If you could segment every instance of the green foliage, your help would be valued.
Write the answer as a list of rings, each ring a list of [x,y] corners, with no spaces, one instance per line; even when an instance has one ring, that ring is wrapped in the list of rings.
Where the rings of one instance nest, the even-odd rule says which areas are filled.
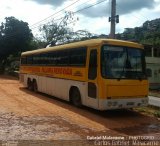
[[[2,23],[0,27],[0,44],[2,44],[2,46],[0,46],[0,56],[4,55],[2,56],[5,58],[11,54],[15,54],[23,51],[28,50],[30,42],[31,41],[33,36],[30,29],[29,30],[28,23],[21,21],[13,17],[6,17],[5,19],[5,23]]]
[[[153,114],[157,117],[160,118],[160,109],[159,111],[157,111]]]
[[[41,40],[44,40],[39,42],[46,42],[46,45],[52,43],[52,45],[56,45],[54,44],[59,43],[66,41],[68,41],[70,39],[71,29],[67,26],[70,21],[73,20],[73,14],[69,12],[67,13],[66,11],[66,14],[64,18],[63,17],[59,23],[58,23],[53,20],[47,24],[45,24],[41,27],[40,28],[41,36],[42,36]]]
[[[117,34],[117,38],[127,40],[133,40],[146,44],[148,44],[158,47],[160,46],[160,19],[154,19],[156,20],[147,21],[140,27],[130,28],[126,28],[124,32],[121,34]]]
[[[43,44],[43,47],[47,46],[49,43],[51,47],[57,44],[62,44],[77,41],[84,40],[88,39],[92,37],[92,34],[87,31],[83,30],[79,30],[75,32],[71,29],[69,25],[72,23],[76,22],[79,19],[75,18],[71,12],[66,12],[66,14],[64,18],[58,23],[53,20],[47,24],[44,24],[41,28],[40,26],[40,30],[42,37],[41,39],[37,39],[41,47]]]
[[[8,60],[10,55],[16,56],[17,59],[17,56],[20,56],[20,52],[22,52],[30,49],[32,38],[33,40],[33,36],[30,29],[29,28],[28,23],[21,21],[20,21],[14,17],[6,17],[5,20],[5,22],[2,22],[0,26],[0,66],[1,70],[5,70],[4,69],[7,63],[12,61],[10,60]]]

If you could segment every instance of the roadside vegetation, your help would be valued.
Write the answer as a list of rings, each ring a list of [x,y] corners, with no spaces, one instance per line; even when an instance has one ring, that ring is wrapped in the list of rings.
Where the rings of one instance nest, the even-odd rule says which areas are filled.
[[[160,120],[160,107],[156,107],[152,106],[148,105],[150,106],[144,107],[134,108],[134,110],[141,113],[142,114],[153,117],[158,118],[156,119]]]
[[[74,23],[79,20],[70,12],[66,12],[64,17],[59,22],[52,20],[49,22],[45,24],[39,26],[37,30],[39,35],[33,36],[32,30],[29,27],[28,23],[17,19],[17,18],[10,16],[12,17],[6,17],[4,21],[4,22],[1,23],[0,28],[0,73],[5,73],[3,72],[12,73],[19,70],[19,66],[20,54],[25,51],[38,49],[66,43],[78,41],[85,40],[93,38],[107,38],[108,36],[103,34],[99,35],[93,34],[89,32],[86,30],[73,31]],[[126,28],[124,32],[116,34],[116,38],[118,39],[135,41],[146,44],[153,45],[153,46],[158,48],[160,45],[160,19],[157,19],[153,20],[144,22],[142,26],[133,28]]]
[[[1,23],[0,28],[0,73],[9,73],[9,74],[19,70],[19,62],[21,53],[25,51],[33,50],[41,48],[44,48],[60,44],[89,39],[93,37],[93,35],[87,31],[85,30],[79,30],[75,32],[71,29],[71,25],[67,25],[72,21],[70,20],[75,21],[75,22],[79,20],[73,16],[72,13],[66,13],[65,17],[58,23],[53,20],[43,25],[39,26],[38,31],[39,35],[35,36],[34,37],[32,31],[29,27],[28,23],[17,19],[14,17],[7,17],[5,18],[5,22]]]

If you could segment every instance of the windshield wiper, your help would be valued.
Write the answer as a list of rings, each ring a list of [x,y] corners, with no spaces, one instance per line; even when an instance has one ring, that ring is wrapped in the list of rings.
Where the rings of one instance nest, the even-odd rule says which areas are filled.
[[[124,64],[123,68],[118,79],[117,77],[118,82],[119,81],[122,79],[122,75],[123,77],[125,70],[125,66],[127,65]]]
[[[136,76],[141,82],[142,80],[142,75],[140,74],[138,74],[138,70],[137,69],[138,69],[137,64],[137,58],[136,56]]]
[[[125,59],[124,58],[124,63],[123,67],[122,72],[121,72],[119,77],[118,80],[119,82],[121,80],[123,75],[124,75],[125,70],[128,65],[127,63],[129,62],[128,57],[127,59],[127,55]]]
[[[122,77],[124,74],[126,66],[126,63],[128,59],[128,55],[126,54],[124,58],[124,61],[122,70],[120,74],[119,78],[116,79],[119,81],[123,78]],[[127,53],[125,48],[124,52]]]

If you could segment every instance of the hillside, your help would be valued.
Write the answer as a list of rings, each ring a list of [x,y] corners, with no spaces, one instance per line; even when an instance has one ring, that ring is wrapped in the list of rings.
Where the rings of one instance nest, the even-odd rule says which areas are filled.
[[[119,39],[128,40],[133,40],[146,44],[155,45],[153,46],[159,47],[160,45],[160,18],[153,20],[144,22],[142,26],[133,28],[126,28],[124,32],[120,34],[117,34],[117,38]]]

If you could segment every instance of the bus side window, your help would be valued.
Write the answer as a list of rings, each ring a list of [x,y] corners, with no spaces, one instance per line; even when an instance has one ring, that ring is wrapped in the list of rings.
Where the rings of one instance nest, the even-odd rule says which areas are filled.
[[[56,65],[56,60],[57,56],[56,58],[56,52],[50,52],[49,54],[48,52],[49,64],[49,65],[53,66]]]
[[[89,69],[88,74],[88,79],[92,80],[96,79],[97,75],[97,50],[95,49],[93,50],[91,50],[90,53]]]
[[[57,56],[59,59],[57,65],[62,66],[67,66],[69,63],[69,51],[64,50],[59,52],[58,52]]]
[[[22,57],[21,59],[21,63],[22,65],[26,65],[27,63],[26,57]]]
[[[85,66],[86,62],[86,48],[85,47],[83,48],[79,48],[71,49],[70,52],[70,66]]]
[[[31,56],[27,56],[27,63],[28,65],[32,65],[33,61],[33,57]]]

